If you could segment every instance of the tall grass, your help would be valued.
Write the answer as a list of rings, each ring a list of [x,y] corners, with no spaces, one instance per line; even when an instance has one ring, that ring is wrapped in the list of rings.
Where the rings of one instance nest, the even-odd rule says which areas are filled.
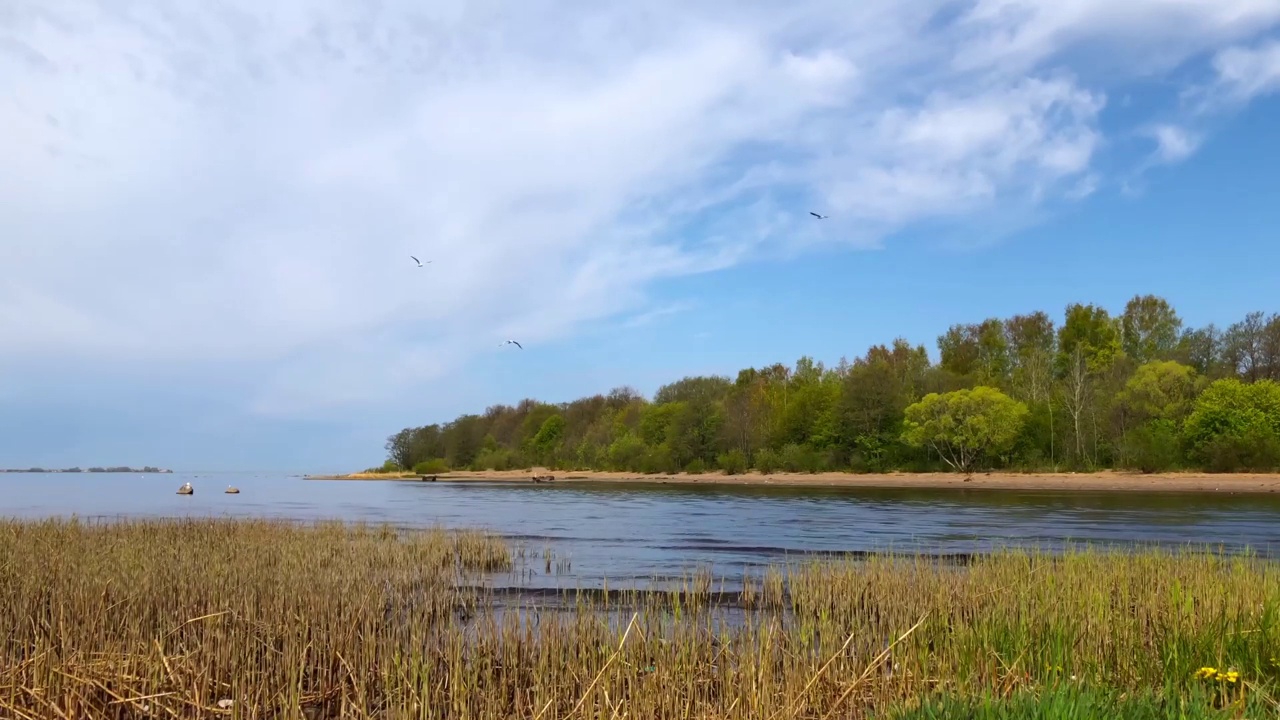
[[[500,540],[476,533],[402,533],[386,528],[335,525],[300,526],[264,521],[163,521],[104,524],[0,521],[0,717],[29,718],[537,718],[826,718],[882,715],[920,698],[1043,697],[1070,687],[1180,697],[1205,705],[1229,706],[1245,697],[1256,707],[1270,707],[1280,685],[1277,565],[1254,558],[1187,553],[999,553],[959,566],[922,558],[826,560],[767,570],[735,594],[717,591],[721,581],[700,570],[668,592],[616,597],[579,594],[566,607],[513,613],[480,587],[475,573],[512,569],[514,554]],[[1239,673],[1232,682],[1195,677],[1204,665]]]
[[[949,696],[919,699],[884,714],[886,720],[1098,720],[1103,718],[1126,720],[1230,720],[1241,717],[1252,718],[1275,717],[1275,709],[1265,698],[1243,697],[1229,706],[1220,706],[1201,689],[1182,694],[1152,692],[1124,693],[1075,687],[1055,687],[1041,693],[1017,692],[1009,697],[990,696],[964,697]]]

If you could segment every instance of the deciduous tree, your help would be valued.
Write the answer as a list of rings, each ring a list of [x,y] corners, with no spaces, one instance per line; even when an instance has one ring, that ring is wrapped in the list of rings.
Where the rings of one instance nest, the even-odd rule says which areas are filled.
[[[943,394],[930,394],[906,408],[903,439],[913,446],[931,448],[949,465],[958,471],[969,473],[982,460],[1009,451],[1016,441],[1028,414],[1027,406],[992,387],[980,386],[970,390],[961,390]]]

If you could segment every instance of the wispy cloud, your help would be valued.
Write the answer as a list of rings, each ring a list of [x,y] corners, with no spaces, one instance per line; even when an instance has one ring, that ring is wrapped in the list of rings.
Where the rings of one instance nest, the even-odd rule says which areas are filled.
[[[659,306],[641,313],[633,315],[625,320],[622,326],[626,328],[636,328],[646,326],[662,318],[686,312],[693,308],[695,304],[685,301]]]
[[[1152,127],[1149,132],[1156,145],[1153,159],[1158,162],[1168,164],[1178,163],[1192,155],[1200,144],[1200,139],[1182,127],[1170,124],[1159,124]]]
[[[1260,95],[1280,90],[1280,40],[1268,40],[1253,46],[1235,46],[1222,51],[1215,56],[1213,64],[1217,75],[1217,83],[1227,96],[1236,101],[1246,101]]]
[[[55,4],[19,1],[0,16],[0,75],[11,80],[10,102],[0,105],[0,207],[6,271],[0,279],[0,331],[9,361],[34,367],[49,357],[144,366],[234,363],[258,412],[289,413],[397,397],[408,387],[447,375],[507,335],[538,343],[569,336],[590,320],[652,316],[646,291],[657,280],[729,267],[762,251],[836,241],[871,247],[912,222],[1010,211],[1016,216],[1086,195],[1097,185],[1096,158],[1105,140],[1097,124],[1112,84],[1169,71],[1190,58],[1247,43],[1280,21],[1275,0],[1068,1],[980,0],[974,3],[871,1],[582,3],[542,0],[519,4],[236,0],[216,5],[71,0]],[[1218,53],[1217,72],[1244,97],[1275,86],[1276,44],[1264,44]],[[1169,160],[1195,150],[1190,136],[1155,136]],[[808,221],[810,206],[833,215],[821,225]],[[420,270],[407,255],[435,259]]]

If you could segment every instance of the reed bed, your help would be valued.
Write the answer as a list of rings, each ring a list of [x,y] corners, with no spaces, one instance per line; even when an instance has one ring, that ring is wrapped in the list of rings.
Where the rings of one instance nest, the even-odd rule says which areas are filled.
[[[0,521],[0,718],[437,718],[491,720],[502,718],[703,718],[744,719],[888,717],[968,702],[964,698],[1025,698],[1075,692],[1179,699],[1214,708],[1266,708],[1273,713],[1280,683],[1280,568],[1268,560],[1187,552],[996,553],[960,566],[923,558],[827,559],[765,570],[725,592],[702,570],[668,592],[568,596],[554,607],[513,610],[484,589],[478,574],[511,570],[521,552],[481,533],[417,532],[336,524],[301,526],[278,522],[209,520],[102,523]]]

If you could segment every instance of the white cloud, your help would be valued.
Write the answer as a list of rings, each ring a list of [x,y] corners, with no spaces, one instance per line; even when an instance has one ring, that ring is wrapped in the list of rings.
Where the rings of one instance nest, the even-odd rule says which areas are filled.
[[[1231,100],[1246,101],[1263,94],[1280,90],[1280,40],[1271,40],[1252,47],[1236,46],[1222,51],[1215,56],[1213,64],[1217,74],[1218,85]]]
[[[686,302],[678,302],[654,307],[654,308],[632,316],[623,322],[622,327],[632,329],[649,325],[659,319],[688,311],[694,307],[694,303]]]
[[[764,250],[838,241],[870,246],[909,223],[1078,198],[1098,186],[1094,159],[1105,140],[1097,126],[1110,84],[1175,67],[1194,55],[1248,41],[1280,20],[1275,0],[1084,1],[980,0],[958,14],[949,0],[919,3],[818,0],[686,3],[464,2],[231,2],[215,5],[71,0],[59,4],[13,1],[0,16],[0,74],[11,89],[0,109],[0,234],[6,271],[0,278],[0,330],[9,359],[155,364],[232,362],[253,370],[259,412],[286,413],[395,396],[407,386],[448,375],[507,335],[537,343],[568,336],[587,321],[647,311],[646,289],[656,280],[724,268]],[[1274,81],[1237,55],[1222,53],[1217,70],[1252,93]],[[1099,73],[1077,50],[1109,47],[1118,66]],[[821,224],[807,222],[810,206],[834,216]],[[1163,152],[1178,152],[1175,138],[1157,136]],[[419,270],[408,254],[435,260]]]
[[[1200,144],[1200,139],[1182,127],[1170,124],[1159,124],[1152,127],[1149,132],[1156,145],[1154,159],[1159,162],[1169,164],[1181,162],[1193,154]]]
[[[1280,4],[1272,0],[1122,0],[976,0],[961,19],[971,36],[955,55],[959,67],[1025,73],[1047,59],[1071,51],[1079,51],[1073,62],[1129,76],[1154,74],[1170,70],[1191,56],[1248,37],[1280,21]]]

